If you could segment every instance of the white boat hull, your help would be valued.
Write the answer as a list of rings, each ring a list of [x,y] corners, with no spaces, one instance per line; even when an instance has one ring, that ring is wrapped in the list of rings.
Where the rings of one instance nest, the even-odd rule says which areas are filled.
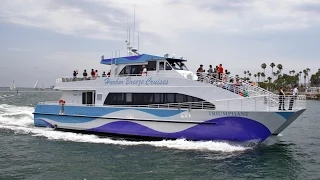
[[[283,112],[276,112],[222,111],[195,109],[197,110],[179,109],[149,108],[104,107],[90,106],[65,106],[63,115],[61,112],[61,106],[57,105],[53,105],[37,104],[34,114],[34,120],[35,126],[44,127],[50,126],[68,130],[78,130],[93,133],[100,133],[113,134],[127,136],[154,137],[152,138],[174,139],[183,138],[191,140],[216,140],[239,141],[263,141],[271,135],[279,133],[293,122],[304,110]]]

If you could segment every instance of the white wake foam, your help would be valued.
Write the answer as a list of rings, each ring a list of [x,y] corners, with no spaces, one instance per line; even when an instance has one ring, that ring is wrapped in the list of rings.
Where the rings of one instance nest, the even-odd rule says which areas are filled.
[[[232,145],[228,143],[224,142],[218,142],[210,141],[198,142],[188,141],[183,139],[175,140],[151,141],[137,141],[117,140],[106,138],[99,137],[95,135],[79,134],[75,133],[67,132],[56,131],[50,128],[39,128],[33,126],[33,118],[32,113],[35,108],[29,107],[25,107],[8,105],[2,104],[0,107],[0,129],[7,129],[11,130],[16,133],[23,134],[29,134],[33,136],[40,137],[44,137],[51,140],[71,141],[76,142],[95,143],[108,144],[129,146],[136,145],[148,145],[156,147],[175,148],[173,149],[190,150],[215,151],[228,152],[243,151],[249,148],[238,145]]]

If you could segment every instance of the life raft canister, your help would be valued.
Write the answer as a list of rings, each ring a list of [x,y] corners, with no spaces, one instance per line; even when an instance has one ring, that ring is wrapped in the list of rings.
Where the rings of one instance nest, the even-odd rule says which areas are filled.
[[[59,101],[59,105],[64,105],[65,103],[65,101],[61,99]]]

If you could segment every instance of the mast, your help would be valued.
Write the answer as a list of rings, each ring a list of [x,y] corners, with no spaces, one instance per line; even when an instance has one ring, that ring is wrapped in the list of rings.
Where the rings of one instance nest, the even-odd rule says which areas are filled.
[[[140,51],[139,46],[139,30],[138,32],[138,41],[137,50]]]
[[[14,81],[13,81],[11,85],[10,86],[10,90],[15,90],[16,89]]]
[[[130,40],[129,39],[129,25],[128,10],[128,6],[126,6],[126,16],[127,20],[126,29],[126,37],[127,35],[126,39],[126,43],[127,47],[126,46],[127,50],[127,57],[129,55],[128,48],[129,45],[128,44]]]
[[[37,80],[33,88],[36,89],[38,85],[38,80]]]
[[[134,47],[135,43],[134,44],[135,38],[135,4],[134,6],[134,11],[133,24],[133,42],[132,47]]]

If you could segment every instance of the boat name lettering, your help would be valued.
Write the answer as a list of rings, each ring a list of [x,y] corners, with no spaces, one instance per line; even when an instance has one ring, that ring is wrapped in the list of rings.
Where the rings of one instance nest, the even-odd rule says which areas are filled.
[[[106,78],[104,81],[105,85],[135,85],[133,86],[148,85],[155,86],[168,85],[169,83],[169,81],[167,80],[158,79],[154,79],[151,77],[150,77],[146,80],[134,80],[130,77],[129,77],[124,80],[120,80],[119,78],[114,79],[112,78]]]
[[[209,115],[212,116],[235,116],[242,117],[246,117],[250,114],[247,112],[209,112]]]
[[[122,85],[125,83],[121,80],[118,79],[120,78],[114,79],[106,78],[104,81],[105,83],[105,85]]]

